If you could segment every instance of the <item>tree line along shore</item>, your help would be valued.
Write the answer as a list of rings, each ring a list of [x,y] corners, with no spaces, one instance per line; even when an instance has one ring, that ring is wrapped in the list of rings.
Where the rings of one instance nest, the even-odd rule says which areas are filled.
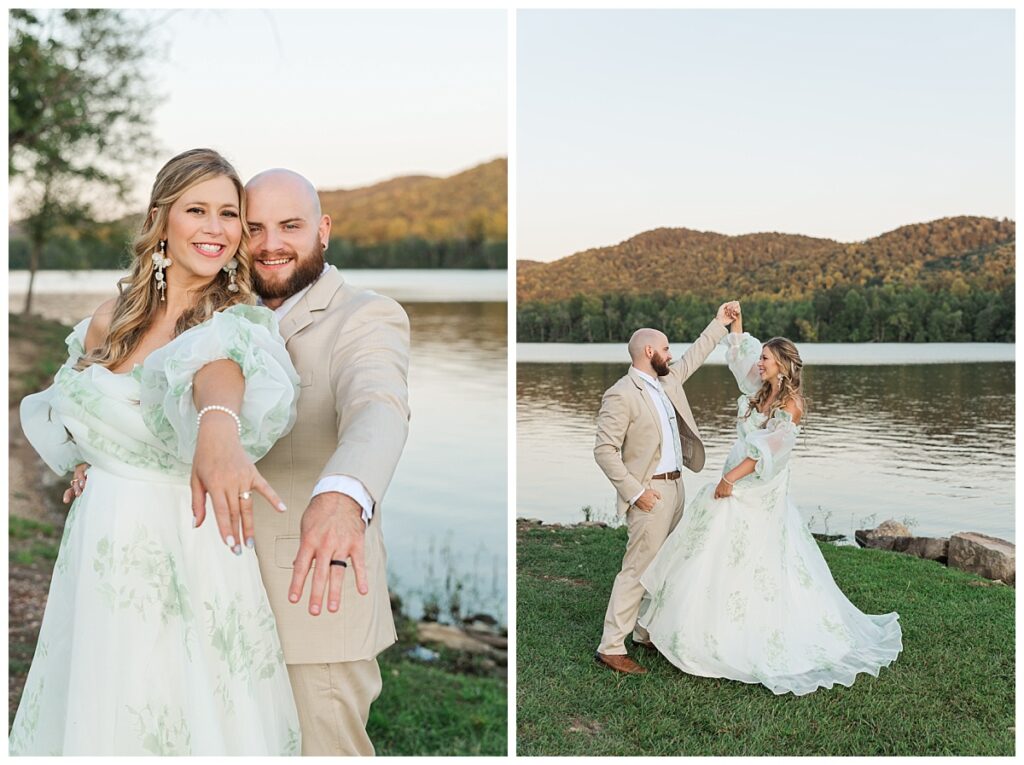
[[[780,334],[798,342],[1013,342],[1015,338],[1015,222],[1007,219],[961,216],[908,225],[863,241],[850,243],[792,234],[766,233],[733,236],[680,228],[663,228],[645,232],[614,246],[592,249],[548,263],[525,260],[517,261],[517,339],[521,342],[624,342],[638,326],[659,326],[675,341],[695,337],[723,301],[738,299],[744,304],[744,327],[761,338]]]

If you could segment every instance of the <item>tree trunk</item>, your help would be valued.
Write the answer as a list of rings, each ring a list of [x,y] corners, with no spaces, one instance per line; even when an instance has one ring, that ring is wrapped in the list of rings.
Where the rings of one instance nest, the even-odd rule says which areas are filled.
[[[43,241],[33,240],[31,246],[29,264],[30,273],[24,308],[22,312],[25,316],[29,315],[31,311],[34,282],[36,274],[40,264],[43,247]]]

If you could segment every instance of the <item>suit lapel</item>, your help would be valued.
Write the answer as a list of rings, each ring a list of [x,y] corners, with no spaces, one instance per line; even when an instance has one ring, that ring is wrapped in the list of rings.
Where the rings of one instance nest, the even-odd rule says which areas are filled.
[[[646,389],[646,384],[642,377],[631,367],[627,374],[638,390],[638,394],[644,402],[648,411],[652,418],[655,426],[660,434],[661,429],[661,424],[660,416],[656,410],[653,402]]]
[[[286,344],[295,334],[311,324],[313,320],[305,298],[298,301],[280,322],[279,330]]]
[[[663,385],[665,391],[677,413],[680,421],[691,433],[691,435],[696,433],[696,424],[693,420],[688,406],[681,400],[680,395],[682,391],[682,386],[677,383],[673,384]],[[669,382],[673,382],[669,377]]]
[[[280,331],[283,338],[286,343],[295,335],[313,323],[314,319],[314,312],[324,310],[329,304],[334,295],[344,284],[344,278],[333,266],[318,278],[305,294],[280,321]]]

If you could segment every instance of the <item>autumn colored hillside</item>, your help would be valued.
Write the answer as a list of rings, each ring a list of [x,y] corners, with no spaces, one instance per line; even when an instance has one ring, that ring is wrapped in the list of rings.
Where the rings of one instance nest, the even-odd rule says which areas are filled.
[[[322,207],[333,219],[332,235],[361,244],[378,244],[415,236],[432,241],[463,238],[502,241],[507,240],[507,158],[500,158],[449,177],[405,176],[366,187],[349,190],[321,190],[320,194]]]
[[[725,296],[741,295],[749,298],[803,299],[834,287],[896,284],[965,292],[969,290],[998,290],[1014,283],[1015,224],[1012,220],[962,216],[908,225],[862,242],[848,243],[791,234],[767,233],[731,236],[682,228],[661,228],[645,232],[617,245],[584,251],[548,264],[521,260],[517,272],[517,295],[520,303],[565,300],[575,295],[646,294]]]
[[[615,246],[588,250],[551,263],[520,261],[517,271],[517,339],[521,342],[623,342],[638,326],[660,327],[676,338],[697,336],[722,301],[738,298],[744,302],[745,327],[758,336],[782,335],[801,342],[1015,342],[1015,222],[979,217],[955,217],[904,226],[865,241],[849,243],[797,235],[768,233],[733,236],[682,229],[661,228],[641,234]]]
[[[498,158],[446,178],[410,174],[361,188],[319,191],[323,208],[332,218],[332,234],[327,259],[342,268],[507,268],[507,158]],[[143,220],[140,212],[109,222],[96,222],[60,229],[45,247],[40,267],[47,269],[122,269],[129,260],[128,246]],[[17,222],[10,226],[9,269],[22,269],[28,267],[29,247],[27,234]]]

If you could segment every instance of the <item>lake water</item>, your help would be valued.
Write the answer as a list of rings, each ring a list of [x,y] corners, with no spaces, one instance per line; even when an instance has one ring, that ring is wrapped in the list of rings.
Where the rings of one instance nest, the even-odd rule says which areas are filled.
[[[389,580],[393,591],[400,593],[410,613],[417,616],[425,600],[437,599],[444,609],[457,589],[464,614],[485,610],[503,622],[507,621],[507,315],[504,300],[507,272],[447,271],[350,271],[345,274],[348,281],[398,298],[409,314],[411,327],[410,402],[412,413],[409,439],[383,506],[384,531],[389,558]],[[117,273],[40,272],[35,311],[70,324],[89,314],[102,300],[115,294]],[[12,311],[21,309],[19,293],[27,282],[14,271],[9,292]]]
[[[947,536],[958,531],[977,531],[1014,541],[1014,383],[1013,346],[983,349],[967,344],[956,347],[901,346],[892,352],[875,349],[872,364],[825,363],[821,359],[842,357],[841,346],[830,346],[821,354],[808,344],[800,346],[805,359],[804,382],[810,408],[792,460],[791,492],[801,512],[813,530],[851,535],[855,529],[872,527],[889,518],[906,522],[914,534]],[[584,505],[604,519],[615,518],[614,489],[592,459],[595,419],[603,392],[628,370],[628,361],[579,361],[595,351],[572,344],[544,350],[562,359],[560,363],[525,363],[520,355],[517,370],[517,515],[557,522],[582,521]],[[685,384],[687,395],[707,448],[707,463],[700,475],[683,470],[687,497],[693,497],[704,483],[716,482],[735,435],[735,402],[740,393],[719,349],[713,355],[718,362],[705,365]],[[950,360],[977,358],[990,353],[1003,360],[984,363]],[[854,347],[850,356],[860,358],[861,348]],[[672,347],[677,356],[686,348]],[[910,358],[926,361],[907,365]]]

